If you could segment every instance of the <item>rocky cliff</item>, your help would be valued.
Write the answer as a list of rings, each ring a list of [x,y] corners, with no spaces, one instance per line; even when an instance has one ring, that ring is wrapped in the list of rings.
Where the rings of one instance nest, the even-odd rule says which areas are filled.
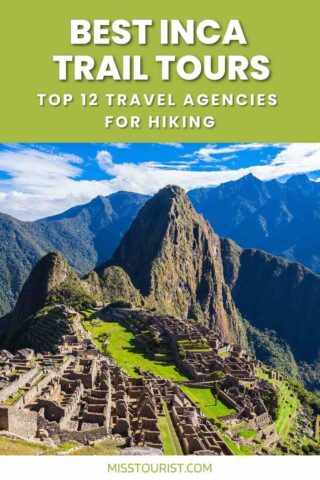
[[[176,186],[168,186],[160,191],[144,205],[124,237],[108,265],[117,265],[124,269],[131,279],[134,285],[147,299],[149,306],[154,307],[163,312],[188,318],[194,318],[207,324],[218,331],[225,340],[238,342],[242,341],[242,325],[228,286],[224,280],[219,239],[205,220],[193,208],[184,190]]]
[[[129,302],[136,306],[142,305],[143,299],[140,293],[133,285],[128,275],[122,268],[115,266],[111,266],[109,267],[101,267],[96,270],[91,272],[84,280],[84,282],[90,292],[91,292],[92,296],[107,303],[120,300],[124,300]]]

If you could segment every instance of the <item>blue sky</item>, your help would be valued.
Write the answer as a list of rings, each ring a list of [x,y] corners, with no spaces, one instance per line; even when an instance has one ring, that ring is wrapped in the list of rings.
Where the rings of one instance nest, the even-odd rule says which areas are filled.
[[[56,144],[0,144],[0,211],[25,220],[31,220],[58,213],[77,204],[86,202],[98,195],[107,195],[120,190],[151,194],[168,183],[175,183],[188,190],[199,187],[215,186],[228,181],[232,181],[250,173],[263,180],[277,179],[282,181],[294,174],[305,173],[315,181],[320,181],[320,144],[296,144],[234,143],[203,144],[195,143],[136,143],[128,144],[122,143]]]

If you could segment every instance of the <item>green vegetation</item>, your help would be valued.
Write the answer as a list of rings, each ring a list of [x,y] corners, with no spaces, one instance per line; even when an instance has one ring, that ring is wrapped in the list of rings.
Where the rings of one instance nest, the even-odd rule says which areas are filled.
[[[124,308],[129,308],[132,304],[141,306],[142,298],[138,290],[134,287],[128,274],[119,266],[107,266],[109,267],[102,266],[97,269],[98,277],[95,272],[90,274],[87,281],[90,282],[90,286],[94,293],[105,302],[114,304],[112,306],[121,306]]]
[[[34,386],[38,384],[46,375],[46,373],[42,373],[32,385]],[[57,365],[57,369],[58,367],[59,369],[62,364],[60,361]]]
[[[313,415],[317,415],[320,414],[320,392],[311,392],[305,389],[301,383],[292,381],[293,380],[287,379],[288,382],[292,389],[298,397],[301,402],[310,409]]]
[[[315,428],[315,440],[318,442],[320,442],[320,415],[317,415],[316,419]]]
[[[117,440],[111,439],[102,439],[104,440],[97,441],[91,446],[84,446],[76,449],[70,452],[70,456],[77,456],[108,455],[120,455],[121,451],[121,446],[123,445],[123,441],[121,439]]]
[[[120,448],[123,444],[123,440],[106,439],[96,442],[91,446],[84,446],[73,443],[63,443],[56,447],[48,446],[42,443],[35,443],[19,440],[15,440],[5,437],[0,437],[0,455],[58,455],[63,454],[72,455],[119,455],[121,452]]]
[[[138,376],[134,366],[138,366],[144,370],[149,371],[164,378],[180,381],[187,380],[185,376],[179,372],[175,365],[165,360],[159,361],[158,359],[148,358],[140,346],[137,346],[134,335],[123,326],[115,322],[102,322],[97,326],[88,321],[84,321],[84,326],[91,334],[93,339],[96,343],[101,351],[103,351],[103,343],[99,339],[102,334],[110,334],[109,340],[108,351],[118,364],[132,376]],[[199,407],[208,418],[214,418],[231,414],[236,412],[214,396],[210,388],[194,388],[181,385],[181,387]]]
[[[170,415],[166,404],[163,402],[164,415],[158,417],[159,424],[160,428],[160,434],[163,445],[164,453],[166,455],[183,455],[182,449],[170,417]]]
[[[50,295],[47,301],[47,305],[62,304],[66,304],[74,308],[79,311],[80,310],[91,309],[95,303],[95,299],[87,292],[80,280],[74,272],[70,269],[69,275],[67,279],[56,287]]]
[[[299,370],[291,350],[288,344],[278,338],[276,332],[267,329],[261,330],[253,326],[248,321],[243,320],[246,330],[250,349],[255,355],[255,356],[268,365],[279,370],[288,376],[294,379],[300,379]]]
[[[273,389],[270,391],[265,392],[265,391],[261,392],[260,394],[261,398],[265,405],[272,419],[275,420],[278,418],[278,411],[280,406],[279,387],[279,386],[273,384]],[[280,388],[284,387],[283,386],[282,382],[277,382],[280,383]]]
[[[81,312],[80,312],[83,318],[84,316],[86,319],[90,319],[91,318],[94,313],[95,315],[95,310],[91,308],[85,310],[81,310]]]
[[[230,408],[224,403],[216,397],[210,388],[197,388],[181,385],[181,387],[188,396],[196,403],[203,412],[209,419],[213,419],[222,416],[231,415],[229,414],[235,413],[235,410]]]
[[[250,429],[245,429],[238,432],[240,437],[245,438],[243,439],[248,439],[252,438],[256,436],[258,432],[256,430]]]
[[[279,399],[279,406],[277,412],[277,418],[275,422],[277,432],[282,438],[286,438],[289,430],[291,420],[297,409],[299,405],[299,402],[296,396],[291,396],[290,390],[285,387],[283,387],[280,394]]]
[[[106,332],[99,334],[98,338],[99,344],[102,346],[100,347],[103,352],[103,353],[107,354],[108,353],[107,350],[109,343],[110,334]]]
[[[260,368],[256,370],[257,375],[261,378],[268,381],[274,387],[276,395],[276,402],[273,406],[268,404],[268,399],[264,398],[263,399],[266,403],[267,407],[271,408],[271,412],[275,420],[276,431],[284,441],[287,437],[295,414],[300,404],[298,397],[295,393],[289,382],[286,380],[279,381],[274,379],[269,379],[264,368]]]
[[[179,353],[180,355],[187,351],[198,352],[209,351],[211,350],[205,338],[200,340],[180,340],[177,342]]]
[[[249,455],[253,455],[252,447],[251,449],[250,446],[247,446],[239,445],[231,440],[227,435],[221,435],[222,438],[231,450],[234,455],[242,455],[246,456]]]
[[[20,389],[19,389],[14,396],[10,397],[5,401],[4,402],[0,402],[0,405],[9,406],[15,405],[13,404],[23,395],[24,391]]]
[[[163,446],[164,455],[177,455],[172,437],[166,416],[160,416],[159,415],[158,420],[160,431],[160,435]]]
[[[72,455],[119,455],[121,452],[120,448],[123,444],[123,440],[106,439],[96,442],[91,446],[83,446],[73,443],[63,443],[56,447],[51,447],[41,443],[34,443],[25,441],[15,440],[5,437],[0,437],[0,455],[58,455],[63,454]]]
[[[0,435],[0,455],[54,455],[58,454],[62,452],[66,452],[76,446],[76,444],[68,443],[62,444],[57,447],[51,447],[41,443],[32,443],[30,442],[11,439]]]
[[[103,322],[97,326],[88,321],[84,321],[84,326],[91,334],[93,339],[96,343],[101,352],[103,352],[103,343],[100,336],[102,334],[109,334],[109,344],[107,348],[108,352],[123,369],[133,376],[138,376],[135,367],[137,366],[146,371],[150,371],[155,374],[163,377],[177,381],[182,380],[188,380],[185,376],[179,372],[175,365],[165,360],[156,360],[150,356],[150,359],[136,340],[134,334],[118,323],[110,322]]]
[[[229,356],[229,352],[228,351],[224,351],[224,352],[219,353],[219,355],[221,358],[225,358]]]
[[[210,378],[214,381],[222,381],[225,377],[226,376],[224,372],[218,370],[215,370],[210,374]]]
[[[313,391],[320,391],[320,359],[319,359],[309,364],[305,362],[299,363],[299,369],[301,380],[305,387]]]

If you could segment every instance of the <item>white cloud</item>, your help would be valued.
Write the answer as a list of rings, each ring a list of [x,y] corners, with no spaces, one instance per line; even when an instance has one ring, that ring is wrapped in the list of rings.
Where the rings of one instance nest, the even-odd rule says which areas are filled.
[[[97,151],[96,160],[100,167],[112,179],[96,180],[82,180],[83,161],[79,156],[41,151],[35,148],[12,147],[0,152],[0,170],[6,172],[10,177],[0,181],[0,210],[22,219],[33,219],[58,213],[77,204],[84,203],[98,195],[107,195],[120,190],[134,191],[139,193],[152,194],[167,184],[177,184],[188,190],[199,187],[214,186],[229,181],[238,179],[250,172],[262,180],[278,178],[298,173],[309,173],[320,171],[320,144],[287,144],[273,160],[246,168],[210,171],[208,162],[204,171],[191,171],[189,167],[193,161],[173,160],[169,162],[114,163],[113,158],[108,150]],[[220,149],[216,146],[210,146],[214,149]],[[259,151],[258,147],[252,147]]]
[[[105,150],[97,152],[97,156],[96,158],[99,166],[104,172],[108,173],[108,171],[113,164],[112,157],[111,153]]]
[[[119,149],[128,149],[130,148],[130,144],[129,143],[125,143],[119,142],[117,143],[111,143],[107,144],[109,147],[113,147]]]
[[[20,186],[33,184],[34,186],[41,185],[48,179],[53,180],[58,180],[61,178],[75,178],[79,176],[82,171],[79,167],[83,160],[77,156],[69,154],[57,154],[45,152],[35,149],[18,147],[13,147],[9,150],[0,151],[0,170],[4,171],[9,175],[13,177],[12,182]]]
[[[270,147],[270,144],[262,143],[241,143],[237,144],[232,144],[225,146],[220,146],[216,144],[209,144],[190,154],[186,154],[185,157],[193,158],[197,158],[199,160],[209,162],[217,162],[226,161],[237,157],[236,153],[245,151],[250,150],[260,150],[266,147]],[[219,158],[215,158],[214,155],[224,155],[229,153],[230,155]]]
[[[18,146],[11,146],[6,150],[0,151],[0,171],[6,172],[9,178],[0,180],[0,211],[10,214],[19,218],[29,220],[57,213],[78,203],[82,203],[99,194],[105,195],[112,192],[108,186],[108,182],[78,180],[82,173],[82,159],[78,156],[67,154],[50,153],[33,148],[26,148]]]
[[[173,142],[173,143],[168,142],[166,143],[159,143],[159,145],[162,145],[175,148],[177,149],[181,149],[183,148],[183,144],[181,143],[177,143]]]
[[[221,157],[220,161],[226,161],[238,158],[238,156],[234,154],[230,154],[232,155],[228,155]]]
[[[153,162],[146,162],[138,164],[132,163],[126,163],[108,164],[106,172],[114,177],[109,183],[113,185],[123,185],[119,188],[138,192],[152,194],[162,187],[169,183],[174,183],[179,185],[188,190],[194,188],[205,186],[214,186],[229,181],[236,180],[251,173],[262,180],[269,180],[298,173],[308,173],[320,170],[320,144],[289,144],[268,164],[258,165],[246,168],[235,170],[203,171],[195,171],[178,169],[171,166],[165,170]],[[253,148],[258,150],[257,143]]]

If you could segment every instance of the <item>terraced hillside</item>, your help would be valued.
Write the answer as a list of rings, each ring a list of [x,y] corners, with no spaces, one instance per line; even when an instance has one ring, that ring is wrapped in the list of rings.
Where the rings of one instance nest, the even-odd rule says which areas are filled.
[[[246,421],[235,430],[225,424],[223,418],[232,415],[235,411],[222,400],[217,397],[212,388],[206,388],[188,385],[187,376],[177,368],[175,361],[166,355],[161,359],[156,352],[150,353],[146,341],[141,342],[141,338],[133,332],[135,327],[131,324],[127,327],[117,322],[100,321],[94,313],[84,320],[84,325],[101,351],[111,355],[114,360],[132,376],[139,376],[136,365],[145,371],[149,371],[155,375],[179,382],[181,387],[194,402],[199,406],[202,411],[220,431],[223,438],[235,455],[252,455],[261,449],[262,444],[260,440],[256,438],[258,431],[250,429]],[[278,403],[275,415],[275,425],[280,441],[275,453],[281,455],[288,453],[304,454],[302,448],[319,448],[316,439],[299,433],[299,441],[296,440],[296,435],[302,423],[308,420],[308,414],[298,397],[296,391],[286,379],[269,378],[269,368],[262,365],[257,370],[258,377],[267,381],[277,390]],[[168,451],[173,451],[173,446],[168,445]],[[163,425],[165,431],[169,426]],[[243,438],[243,443],[238,439]]]

